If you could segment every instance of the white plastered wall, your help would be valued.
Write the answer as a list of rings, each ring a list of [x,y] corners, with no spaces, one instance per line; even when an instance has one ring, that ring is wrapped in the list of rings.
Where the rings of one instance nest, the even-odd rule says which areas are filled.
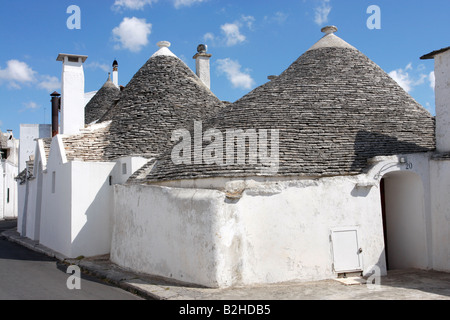
[[[445,52],[434,56],[435,64],[435,76],[436,110],[436,147],[438,152],[450,152],[450,79],[450,49]]]
[[[48,160],[45,164],[45,170],[41,173],[42,179],[41,196],[38,192],[39,173],[35,164],[35,179],[30,182],[30,197],[28,205],[30,207],[27,225],[27,236],[35,240],[39,240],[41,244],[68,257],[75,258],[81,256],[87,257],[108,254],[111,248],[112,218],[114,199],[114,184],[124,182],[137,170],[149,160],[137,157],[122,158],[114,162],[97,162],[67,161],[61,134],[53,137]],[[121,171],[123,163],[127,165],[126,175]],[[32,233],[35,226],[39,227],[37,232]],[[41,215],[38,220],[39,207]]]
[[[38,240],[39,232],[36,231],[39,229],[39,216],[37,219],[36,214],[41,211],[42,207],[39,207],[42,199],[42,174],[46,167],[47,161],[42,139],[35,142],[35,151],[32,153],[35,155],[32,176],[33,174],[33,178],[28,180],[25,184],[19,186],[19,211],[18,224],[17,228],[19,233],[23,236],[25,236],[33,240]],[[41,198],[39,201],[38,197]]]
[[[19,158],[19,172],[22,172],[26,167],[26,162],[30,160],[30,156],[35,156],[36,139],[47,138],[51,137],[52,132],[51,124],[20,124],[20,135]]]
[[[332,229],[342,227],[358,227],[362,250],[364,273],[371,273],[374,266],[378,267],[382,274],[386,274],[380,189],[379,182],[385,174],[395,171],[414,172],[424,184],[428,186],[428,154],[407,156],[409,165],[399,163],[399,157],[386,157],[378,159],[369,173],[358,176],[312,179],[248,179],[244,180],[212,179],[170,182],[170,186],[117,186],[115,192],[115,215],[111,259],[122,266],[137,271],[212,287],[220,287],[300,280],[312,280],[329,279],[337,276],[332,267],[333,262],[330,235]],[[429,196],[423,196],[426,248],[430,246]]]
[[[149,273],[182,281],[215,286],[219,285],[219,271],[216,262],[216,258],[219,253],[216,245],[217,239],[220,235],[220,226],[216,223],[218,215],[222,214],[225,205],[224,201],[225,197],[221,192],[212,190],[176,189],[162,187],[142,186],[126,186],[116,185],[115,190],[115,209],[113,234],[111,254],[111,260],[126,268],[139,272]]]
[[[450,160],[435,160],[430,162],[431,187],[432,203],[433,235],[433,266],[435,270],[450,272],[450,206]]]
[[[61,137],[60,134],[53,139],[47,167],[43,175],[42,200],[42,211],[40,227],[40,243],[68,257],[91,256],[106,254],[110,252],[111,234],[111,223],[110,216],[112,211],[113,195],[113,187],[109,185],[109,178],[116,164],[112,162],[95,162],[67,161]]]

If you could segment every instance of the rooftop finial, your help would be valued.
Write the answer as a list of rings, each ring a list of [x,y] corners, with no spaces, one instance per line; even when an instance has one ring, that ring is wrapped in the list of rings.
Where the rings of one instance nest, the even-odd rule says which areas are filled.
[[[206,53],[207,51],[207,45],[203,44],[199,44],[197,48],[197,52],[200,53]]]
[[[326,35],[331,34],[333,34],[338,31],[338,28],[335,26],[327,26],[323,28],[322,27],[321,32],[322,32],[326,34]]]
[[[161,41],[157,43],[157,46],[160,48],[169,48],[171,45],[171,43],[167,41]]]

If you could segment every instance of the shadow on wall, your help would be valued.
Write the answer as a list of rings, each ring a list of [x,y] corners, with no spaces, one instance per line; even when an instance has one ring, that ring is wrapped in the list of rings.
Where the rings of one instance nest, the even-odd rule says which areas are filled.
[[[351,192],[351,195],[354,197],[360,197],[364,198],[368,196],[371,191],[371,187],[363,187],[355,186]]]
[[[416,143],[402,141],[395,137],[377,133],[361,130],[356,134],[354,146],[354,160],[351,169],[355,171],[359,171],[362,169],[367,168],[368,160],[377,156],[389,156],[403,154],[420,153],[433,151],[435,147],[431,148],[422,146]],[[418,143],[421,142],[418,135]]]
[[[101,255],[110,253],[110,248],[112,237],[112,224],[114,187],[109,185],[109,179],[105,179],[99,191],[97,192],[95,197],[86,210],[79,210],[74,212],[78,221],[84,221],[84,223],[77,233],[76,237],[72,241],[72,251],[74,256],[72,258],[83,256],[87,257]]]

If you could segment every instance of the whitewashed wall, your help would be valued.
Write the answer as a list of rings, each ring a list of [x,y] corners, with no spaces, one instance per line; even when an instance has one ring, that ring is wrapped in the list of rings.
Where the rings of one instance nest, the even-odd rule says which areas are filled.
[[[371,274],[373,266],[379,267],[382,274],[386,274],[386,268],[379,182],[383,176],[397,170],[419,178],[419,185],[428,184],[428,155],[408,155],[408,165],[399,163],[399,157],[386,157],[378,159],[368,174],[359,176],[316,179],[258,179],[236,180],[216,179],[169,182],[170,186],[116,186],[115,191],[115,218],[111,256],[115,263],[132,270],[212,287],[280,282],[294,280],[316,280],[333,278],[337,276],[333,269],[332,245],[330,241],[330,230],[341,227],[357,227],[359,231],[364,271]],[[422,194],[422,210],[412,226],[425,222],[425,227],[420,232],[421,257],[418,266],[428,265],[429,229],[429,196]],[[407,178],[399,183],[408,183]],[[175,187],[177,183],[184,187]]]
[[[52,140],[51,147],[47,163],[46,168],[43,174],[42,199],[42,206],[40,222],[40,243],[47,247],[63,254],[67,256],[71,256],[71,215],[72,201],[71,197],[72,191],[72,186],[71,167],[66,158],[62,141],[61,136],[57,135]],[[53,172],[55,172],[55,193],[52,192],[52,188]],[[27,220],[30,219],[31,215],[27,215]]]
[[[441,161],[430,161],[431,184],[432,206],[432,218],[433,236],[432,240],[433,244],[433,265],[434,269],[442,271],[450,271],[450,197],[450,161],[441,160]]]
[[[50,154],[46,169],[43,175],[42,198],[42,207],[40,227],[40,243],[60,253],[73,258],[80,256],[91,256],[109,253],[111,240],[111,223],[110,216],[112,212],[111,204],[113,203],[113,187],[109,185],[109,177],[116,163],[96,163],[72,161],[67,161],[62,143],[61,136],[56,136],[52,142]]]
[[[345,178],[331,178],[305,181],[289,186],[278,194],[266,195],[257,193],[245,192],[243,197],[236,205],[236,226],[241,234],[242,280],[243,284],[262,283],[269,283],[299,279],[304,280],[318,280],[336,277],[332,267],[332,244],[330,240],[330,229],[342,227],[358,227],[363,255],[363,266],[370,267],[377,264],[385,270],[383,247],[380,195],[378,188],[357,188],[355,179]]]
[[[446,52],[439,54],[434,58],[435,62],[435,83],[436,105],[436,148],[438,152],[450,152],[450,51],[446,51]]]
[[[42,205],[40,223],[36,223],[36,211],[30,214],[29,224],[39,225],[40,238],[27,231],[27,235],[32,236],[42,244],[68,257],[75,258],[79,256],[87,257],[111,253],[112,219],[114,200],[114,183],[125,182],[134,171],[140,168],[148,160],[141,158],[122,158],[116,162],[95,162],[67,161],[61,136],[57,135],[52,141],[51,150],[42,181],[42,197],[32,188],[39,179],[31,181],[31,194],[37,195],[35,202],[40,200]],[[33,199],[29,204],[33,208],[39,208],[39,204],[32,203]],[[128,166],[125,174],[121,169],[124,163]]]
[[[70,162],[71,168],[72,193],[71,206],[72,213],[71,226],[71,252],[68,256],[72,257],[83,256],[88,257],[110,253],[112,224],[111,218],[113,211],[113,186],[109,185],[109,177],[116,163],[102,163],[80,162],[74,161]]]
[[[34,240],[39,240],[40,219],[42,197],[43,172],[46,168],[47,161],[43,143],[42,140],[35,142],[35,151],[32,153],[35,155],[32,174],[33,178],[28,180],[26,184],[19,186],[19,213],[17,229],[20,234]]]
[[[35,156],[36,143],[35,139],[38,139],[51,137],[52,133],[52,128],[51,124],[20,124],[20,135],[19,158],[19,172],[22,172],[26,167],[26,161],[30,160],[30,156]]]
[[[212,287],[220,287],[243,284],[273,283],[294,280],[317,280],[335,277],[332,268],[330,233],[331,228],[345,226],[356,226],[360,228],[365,263],[368,267],[377,264],[385,268],[384,262],[381,211],[379,190],[356,190],[354,179],[338,178],[317,181],[308,180],[281,186],[278,192],[245,191],[239,201],[226,198],[226,192],[202,189],[184,189],[150,186],[116,186],[115,218],[111,257],[112,261],[124,267],[137,271]]]
[[[221,226],[217,224],[218,216],[222,214],[225,206],[225,197],[223,193],[213,190],[177,189],[147,186],[126,186],[116,185],[115,190],[115,209],[113,235],[111,253],[111,260],[126,268],[139,272],[148,273],[182,281],[214,286],[220,285],[220,271],[216,261],[220,253],[217,244],[220,234]]]

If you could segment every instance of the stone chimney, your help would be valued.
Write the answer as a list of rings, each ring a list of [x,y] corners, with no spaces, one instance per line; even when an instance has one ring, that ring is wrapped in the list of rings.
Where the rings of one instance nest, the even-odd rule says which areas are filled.
[[[449,47],[435,51],[421,57],[421,59],[435,59],[435,88],[436,110],[436,147],[438,152],[442,153],[446,153],[450,152],[450,47]]]
[[[63,65],[62,74],[62,85],[61,108],[61,118],[60,122],[61,134],[71,135],[80,133],[78,132],[85,127],[85,113],[84,109],[85,105],[85,82],[83,64],[86,60],[87,56],[67,54],[59,54],[56,61],[62,61]]]
[[[207,53],[207,46],[203,44],[200,44],[197,48],[197,54],[192,58],[196,60],[196,74],[209,89],[210,89],[210,59],[212,55]]]
[[[112,82],[114,83],[117,88],[119,88],[119,84],[118,71],[118,64],[117,60],[114,60],[112,67],[113,67],[113,78]]]

